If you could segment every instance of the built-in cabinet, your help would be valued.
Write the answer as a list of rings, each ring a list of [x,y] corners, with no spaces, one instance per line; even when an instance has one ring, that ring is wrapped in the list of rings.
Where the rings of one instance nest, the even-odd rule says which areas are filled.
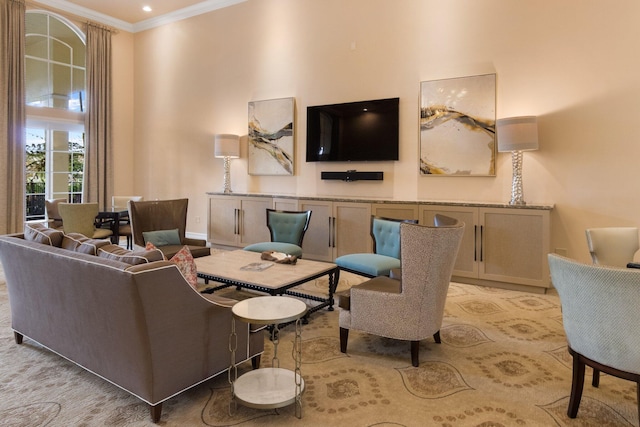
[[[482,207],[440,206],[422,205],[420,209],[420,223],[432,224],[434,215],[438,213],[453,217],[465,223],[465,231],[453,273],[453,280],[487,285],[486,281],[546,288],[550,286],[547,256],[550,250],[550,211],[545,209],[492,208]]]
[[[343,255],[353,253],[372,252],[372,242],[370,234],[371,203],[344,202],[320,200],[298,200],[298,210],[311,210],[312,214],[308,230],[305,234],[302,250],[305,258],[331,262],[336,258]]]
[[[371,252],[370,221],[371,215],[401,219],[418,219],[420,224],[433,225],[433,216],[438,213],[453,217],[465,223],[465,231],[454,269],[452,280],[464,283],[478,284],[539,292],[544,292],[550,285],[547,255],[550,251],[550,216],[551,206],[538,206],[514,207],[498,204],[429,202],[361,201],[329,200],[325,198],[302,198],[275,196],[228,195],[213,193],[209,195],[209,215],[208,240],[214,245],[238,247],[270,239],[266,223],[266,208],[286,210],[312,210],[311,220],[303,242],[304,258],[330,262],[340,256],[351,253]]]
[[[270,241],[270,234],[266,224],[266,209],[273,207],[273,197],[214,196],[209,196],[208,226],[208,241],[214,244],[223,246],[242,247],[253,243]]]

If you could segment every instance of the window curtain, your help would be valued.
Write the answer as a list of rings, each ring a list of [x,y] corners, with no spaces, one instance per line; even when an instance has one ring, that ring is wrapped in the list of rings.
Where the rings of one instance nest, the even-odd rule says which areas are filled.
[[[110,199],[113,192],[112,129],[112,119],[111,102],[112,98],[111,71],[111,30],[88,22],[86,37],[86,79],[87,107],[85,115],[85,155],[83,197],[83,202],[98,202],[100,209],[105,209],[110,206]]]
[[[25,218],[25,180],[24,176],[26,127],[25,100],[24,63],[25,47],[25,14],[26,8],[24,0],[0,0],[0,95],[0,143],[0,171],[2,177],[0,187],[0,234],[22,232]]]

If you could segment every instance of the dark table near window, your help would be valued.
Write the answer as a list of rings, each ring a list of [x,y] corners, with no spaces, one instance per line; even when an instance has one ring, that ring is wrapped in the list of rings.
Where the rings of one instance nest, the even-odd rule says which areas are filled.
[[[100,211],[96,217],[96,226],[103,228],[110,228],[112,232],[111,241],[115,244],[119,244],[120,237],[119,233],[119,229],[121,221],[128,221],[129,215],[127,210],[114,209],[110,210]]]

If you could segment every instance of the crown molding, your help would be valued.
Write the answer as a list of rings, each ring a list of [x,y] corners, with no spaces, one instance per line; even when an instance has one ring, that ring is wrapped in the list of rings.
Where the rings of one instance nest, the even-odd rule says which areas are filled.
[[[196,4],[167,14],[152,18],[132,24],[95,11],[88,8],[71,3],[65,0],[32,0],[36,3],[67,12],[121,30],[133,33],[143,31],[216,10],[242,3],[248,0],[205,0]]]

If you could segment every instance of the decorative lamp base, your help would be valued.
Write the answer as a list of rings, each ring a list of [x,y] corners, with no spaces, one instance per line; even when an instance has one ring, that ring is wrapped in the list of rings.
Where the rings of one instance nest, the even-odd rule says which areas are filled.
[[[230,181],[230,157],[226,156],[228,157],[224,157],[224,193],[232,193]]]
[[[522,151],[512,151],[512,163],[513,173],[512,186],[511,199],[509,203],[511,205],[526,205],[526,203],[523,199],[523,192],[522,169],[523,158]]]

